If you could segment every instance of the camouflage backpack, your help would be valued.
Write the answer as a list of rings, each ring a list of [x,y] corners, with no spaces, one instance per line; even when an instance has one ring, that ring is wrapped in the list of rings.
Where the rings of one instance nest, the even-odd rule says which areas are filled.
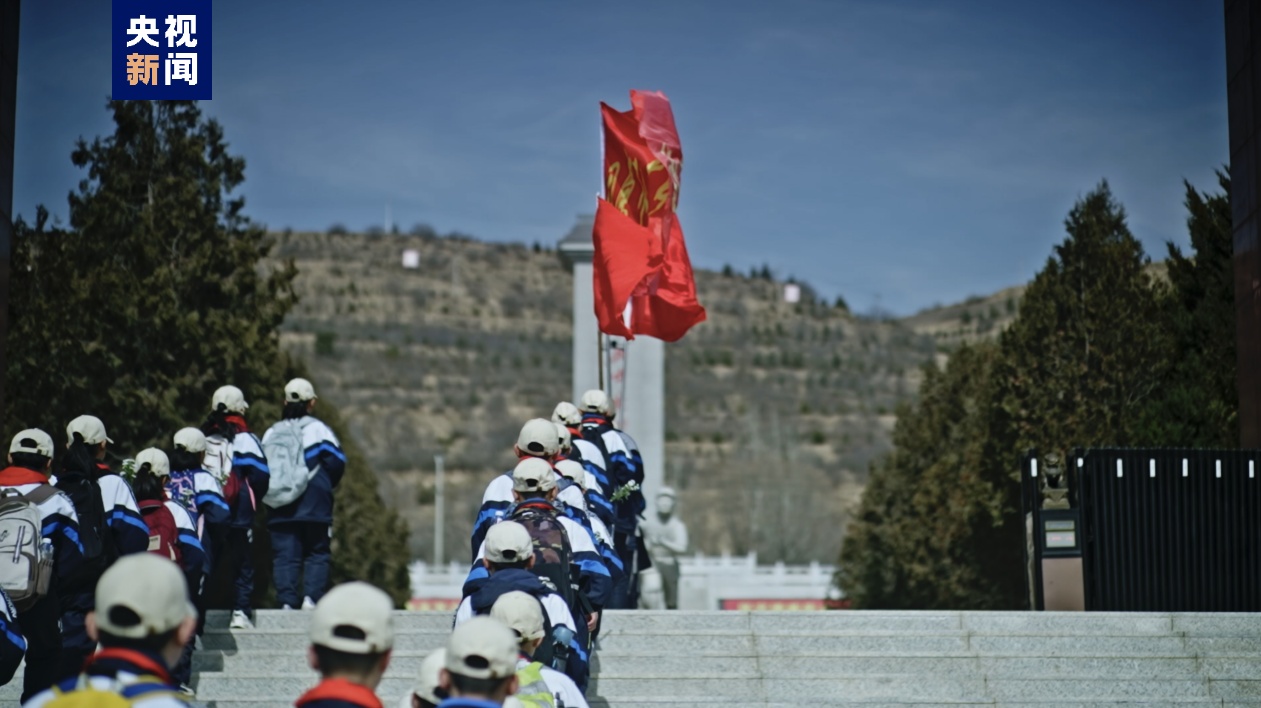
[[[561,512],[548,502],[525,502],[514,507],[505,518],[523,524],[533,541],[535,562],[532,570],[536,575],[550,581],[571,608],[576,606],[578,575],[574,570],[571,546],[565,528],[560,520]]]

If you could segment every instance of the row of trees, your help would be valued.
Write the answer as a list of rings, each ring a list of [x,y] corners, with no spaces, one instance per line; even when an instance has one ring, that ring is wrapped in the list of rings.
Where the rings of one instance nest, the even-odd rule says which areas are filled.
[[[244,199],[235,193],[244,180],[244,160],[229,153],[221,127],[190,102],[113,101],[108,104],[116,125],[113,136],[78,142],[70,159],[87,174],[69,197],[69,225],[49,225],[46,210],[40,207],[33,225],[17,222],[13,246],[6,388],[9,398],[4,439],[25,427],[40,427],[60,438],[65,422],[84,412],[104,419],[119,453],[130,454],[152,444],[169,450],[172,432],[205,419],[213,389],[228,382],[242,387],[251,403],[250,422],[260,432],[279,417],[284,382],[292,376],[309,376],[304,365],[279,349],[278,328],[296,301],[292,285],[297,272],[291,261],[274,270],[261,267],[272,246],[270,238],[244,215]],[[334,581],[357,578],[377,583],[401,603],[408,595],[406,532],[396,515],[382,505],[374,475],[333,407],[322,399],[318,413],[337,432],[348,454],[348,469],[338,493],[333,545]],[[261,522],[257,532],[260,569],[269,568],[265,528]],[[269,586],[264,570],[259,593]]]
[[[1028,449],[1063,452],[1081,446],[1233,447],[1237,440],[1236,354],[1228,176],[1219,172],[1220,193],[1202,193],[1186,183],[1187,221],[1193,253],[1185,256],[1175,244],[1168,244],[1167,279],[1159,276],[1126,224],[1125,213],[1104,182],[1075,205],[1065,222],[1067,235],[1027,290],[1014,323],[995,341],[963,347],[953,353],[943,370],[930,364],[917,403],[902,407],[894,433],[894,451],[878,463],[841,549],[838,582],[860,608],[1019,609],[1027,605],[1018,483],[1019,456]]]

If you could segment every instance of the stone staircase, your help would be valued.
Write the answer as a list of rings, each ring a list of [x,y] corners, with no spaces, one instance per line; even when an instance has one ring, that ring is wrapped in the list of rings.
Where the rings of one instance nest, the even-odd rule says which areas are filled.
[[[867,706],[950,705],[1047,706],[1178,705],[1261,706],[1261,614],[904,612],[637,612],[609,612],[596,656],[589,700],[593,706],[650,706],[662,708],[712,704],[776,706],[863,704]],[[211,613],[202,650],[195,658],[197,703],[208,708],[256,708],[288,705],[317,680],[305,660],[307,612],[259,611],[256,630],[228,631],[226,613]],[[392,707],[409,689],[421,657],[446,641],[452,617],[447,613],[399,612],[396,616],[397,637],[393,663],[377,693]],[[0,688],[0,704],[13,705],[16,686]]]

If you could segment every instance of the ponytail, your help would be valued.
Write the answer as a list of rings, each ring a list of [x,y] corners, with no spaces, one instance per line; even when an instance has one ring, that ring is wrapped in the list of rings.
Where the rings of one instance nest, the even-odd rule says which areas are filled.
[[[289,401],[284,404],[282,412],[282,419],[289,420],[301,418],[308,415],[309,401]]]
[[[195,470],[201,468],[203,460],[204,453],[197,453],[191,452],[180,446],[176,446],[169,456],[170,465],[171,471],[180,471]]]
[[[59,467],[58,476],[74,476],[78,475],[90,477],[94,477],[97,467],[94,454],[85,441],[81,433],[75,432],[66,453],[61,459],[61,463]]]
[[[238,433],[237,426],[227,420],[229,413],[225,404],[221,402],[217,406],[208,416],[202,427],[202,431],[206,436],[215,435],[219,435],[230,440]]]
[[[164,486],[158,477],[153,473],[151,464],[146,462],[139,467],[132,481],[132,488],[137,500],[165,500],[166,496]]]

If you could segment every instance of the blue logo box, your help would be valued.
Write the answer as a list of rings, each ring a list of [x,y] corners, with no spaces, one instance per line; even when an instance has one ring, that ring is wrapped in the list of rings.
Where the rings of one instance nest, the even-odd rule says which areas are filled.
[[[211,0],[112,0],[112,53],[111,57],[112,97],[116,100],[210,100],[212,96],[212,27]]]

